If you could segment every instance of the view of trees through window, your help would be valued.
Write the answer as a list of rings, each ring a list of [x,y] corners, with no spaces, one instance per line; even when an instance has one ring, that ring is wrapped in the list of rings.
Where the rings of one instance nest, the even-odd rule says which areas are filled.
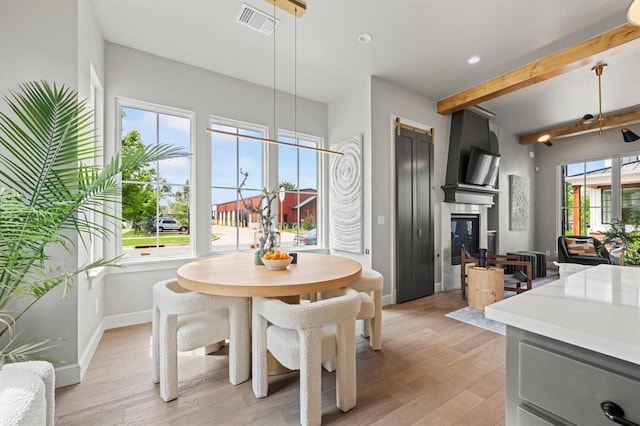
[[[123,219],[122,232],[121,253],[128,258],[140,258],[144,256],[178,256],[191,254],[190,223],[190,157],[184,157],[146,165],[122,176],[122,200],[121,215]],[[186,152],[190,152],[191,130],[191,118],[172,114],[127,106],[122,106],[121,111],[122,153],[131,153],[156,144],[170,144],[181,147]]]
[[[565,235],[590,235],[600,239],[611,227],[612,221],[619,220],[631,229],[634,223],[640,223],[640,165],[639,156],[629,156],[566,164],[561,166],[561,176],[563,189],[561,210],[562,218],[562,230]]]

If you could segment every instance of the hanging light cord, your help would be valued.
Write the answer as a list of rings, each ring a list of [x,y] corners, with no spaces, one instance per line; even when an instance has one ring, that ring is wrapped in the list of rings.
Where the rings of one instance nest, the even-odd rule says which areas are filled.
[[[602,112],[602,98],[601,81],[601,77],[604,67],[608,65],[606,63],[596,64],[592,69],[596,74],[598,78],[598,88],[599,110],[598,120],[599,122],[599,136],[602,136],[603,132],[603,120],[604,118]]]
[[[294,135],[296,139],[296,143],[300,144],[297,137],[297,17],[294,20]],[[296,14],[297,12],[297,6],[296,8]]]
[[[274,90],[273,99],[273,131],[277,138],[276,125],[276,37],[277,25],[274,24],[273,37],[273,92]],[[276,5],[274,1],[273,6],[273,18],[275,23],[276,9]]]

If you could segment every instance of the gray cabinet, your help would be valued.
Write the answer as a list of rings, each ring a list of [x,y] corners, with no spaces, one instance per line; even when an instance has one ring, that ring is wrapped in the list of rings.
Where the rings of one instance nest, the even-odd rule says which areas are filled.
[[[640,366],[508,326],[507,337],[507,402],[506,425],[578,425],[583,426],[616,424],[606,418],[600,404],[607,401],[614,402],[624,410],[624,418],[640,425]]]

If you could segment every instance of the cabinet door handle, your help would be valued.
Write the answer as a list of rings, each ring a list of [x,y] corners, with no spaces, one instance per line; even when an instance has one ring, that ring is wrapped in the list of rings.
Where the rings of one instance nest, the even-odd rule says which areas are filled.
[[[601,408],[605,416],[614,423],[626,426],[640,426],[640,425],[624,418],[625,412],[620,406],[613,402],[609,401],[601,402]]]
[[[417,233],[418,236],[422,236],[422,232],[421,228],[418,228]]]

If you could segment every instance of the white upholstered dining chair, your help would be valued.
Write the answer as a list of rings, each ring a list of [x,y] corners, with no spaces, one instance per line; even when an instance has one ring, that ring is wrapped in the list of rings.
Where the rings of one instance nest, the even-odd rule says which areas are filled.
[[[356,319],[363,321],[362,332],[362,337],[368,337],[370,346],[374,350],[381,350],[382,318],[382,301],[383,277],[381,273],[372,269],[367,268],[363,268],[361,276],[358,281],[349,286],[360,293],[361,301],[361,309]]]
[[[153,363],[153,381],[160,384],[160,396],[166,403],[178,397],[177,351],[188,351],[204,347],[207,354],[217,351],[220,347],[219,342],[229,339],[229,382],[235,385],[247,381],[250,375],[250,307],[248,298],[217,296],[192,292],[180,286],[174,278],[156,283],[153,288],[153,314],[152,329]]]
[[[355,406],[356,400],[355,329],[356,317],[360,309],[360,298],[357,291],[345,288],[342,295],[310,303],[289,304],[277,299],[253,298],[252,337],[252,350],[253,392],[258,399],[268,395],[267,349],[283,366],[293,370],[300,370],[300,421],[302,425],[319,425],[321,421],[321,379],[322,361],[336,359],[336,406],[346,412]]]

